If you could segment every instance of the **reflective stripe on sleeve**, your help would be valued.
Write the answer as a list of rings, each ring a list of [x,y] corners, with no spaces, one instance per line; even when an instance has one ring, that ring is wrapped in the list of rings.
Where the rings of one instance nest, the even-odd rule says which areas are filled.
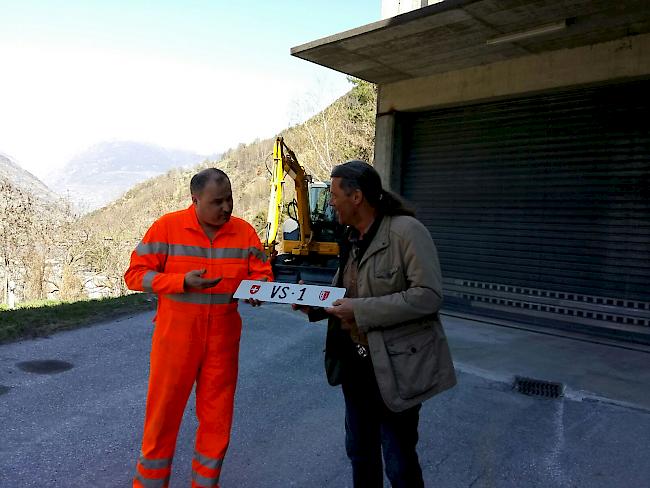
[[[196,450],[194,453],[194,459],[203,466],[209,469],[215,470],[220,468],[223,463],[223,459],[217,459],[208,457],[203,455]]]
[[[219,476],[211,478],[205,477],[196,472],[197,471],[192,470],[192,479],[198,484],[203,487],[208,488],[218,488]]]
[[[153,286],[152,288],[154,277],[160,273],[153,271],[149,271],[144,275],[142,283],[143,290],[149,292],[153,292]]]
[[[135,479],[141,483],[145,488],[163,488],[167,487],[170,479],[169,475],[164,478],[148,478],[138,472],[135,476]]]
[[[249,254],[254,256],[263,262],[266,262],[268,258],[266,254],[262,251],[256,247],[250,247],[249,250]]]
[[[198,304],[213,305],[228,304],[233,302],[232,294],[223,293],[219,294],[191,293],[181,293],[177,294],[168,294],[163,296],[173,301],[185,303]]]

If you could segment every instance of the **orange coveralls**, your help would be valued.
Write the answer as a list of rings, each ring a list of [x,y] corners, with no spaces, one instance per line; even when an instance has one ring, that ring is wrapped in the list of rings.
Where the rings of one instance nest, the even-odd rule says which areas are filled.
[[[232,296],[242,279],[273,280],[271,269],[254,229],[246,221],[233,217],[221,227],[211,242],[198,222],[194,207],[167,214],[154,223],[132,254],[130,266],[124,277],[129,289],[158,293],[158,306],[151,350],[150,373],[141,455],[137,463],[133,487],[163,488],[168,486],[176,440],[185,407],[193,386],[196,381],[196,411],[199,423],[192,467],[192,487],[217,487],[222,463],[229,442],[237,375],[241,320]],[[184,290],[184,276],[189,270],[206,269],[205,278],[223,277],[215,287],[202,290]]]

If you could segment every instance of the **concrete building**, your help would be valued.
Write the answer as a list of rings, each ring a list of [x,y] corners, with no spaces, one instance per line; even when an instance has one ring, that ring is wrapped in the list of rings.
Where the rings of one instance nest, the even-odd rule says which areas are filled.
[[[447,0],[440,2],[384,1],[383,20],[290,49],[292,55],[378,84],[375,165],[392,188],[414,203],[438,246],[445,279],[447,307],[488,317],[650,342],[650,3],[646,0]]]
[[[381,0],[381,18],[384,19],[404,13],[443,1],[444,0]]]

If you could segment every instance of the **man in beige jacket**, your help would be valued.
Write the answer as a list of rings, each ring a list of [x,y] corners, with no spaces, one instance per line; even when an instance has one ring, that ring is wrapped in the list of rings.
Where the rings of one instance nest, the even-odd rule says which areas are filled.
[[[352,462],[354,488],[383,488],[382,451],[388,477],[393,488],[418,488],[424,486],[416,449],[420,406],[423,401],[455,385],[456,378],[448,346],[438,314],[442,301],[442,281],[437,253],[429,232],[395,194],[382,189],[381,180],[375,169],[365,162],[355,160],[336,166],[331,173],[331,205],[335,208],[340,224],[350,226],[341,247],[339,270],[333,284],[346,287],[346,297],[335,302],[331,308],[307,311],[312,321],[328,317],[325,364],[330,385],[342,385],[346,408],[346,451]]]

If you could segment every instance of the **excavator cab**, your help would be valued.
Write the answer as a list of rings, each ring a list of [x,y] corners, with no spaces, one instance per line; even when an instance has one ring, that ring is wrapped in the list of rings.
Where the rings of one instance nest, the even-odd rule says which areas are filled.
[[[332,242],[336,242],[338,235],[341,231],[341,227],[337,219],[336,214],[333,208],[330,204],[330,183],[316,182],[309,185],[309,193],[310,215],[314,233],[314,237],[317,241]]]
[[[329,183],[323,182],[312,182],[308,184],[309,208],[309,213],[313,235],[312,240],[330,242],[336,242],[336,234],[340,227],[337,222],[336,215],[333,209],[329,204],[330,198]],[[298,206],[296,199],[287,205],[287,214],[289,218],[284,221],[283,226],[283,239],[290,241],[300,241]]]

